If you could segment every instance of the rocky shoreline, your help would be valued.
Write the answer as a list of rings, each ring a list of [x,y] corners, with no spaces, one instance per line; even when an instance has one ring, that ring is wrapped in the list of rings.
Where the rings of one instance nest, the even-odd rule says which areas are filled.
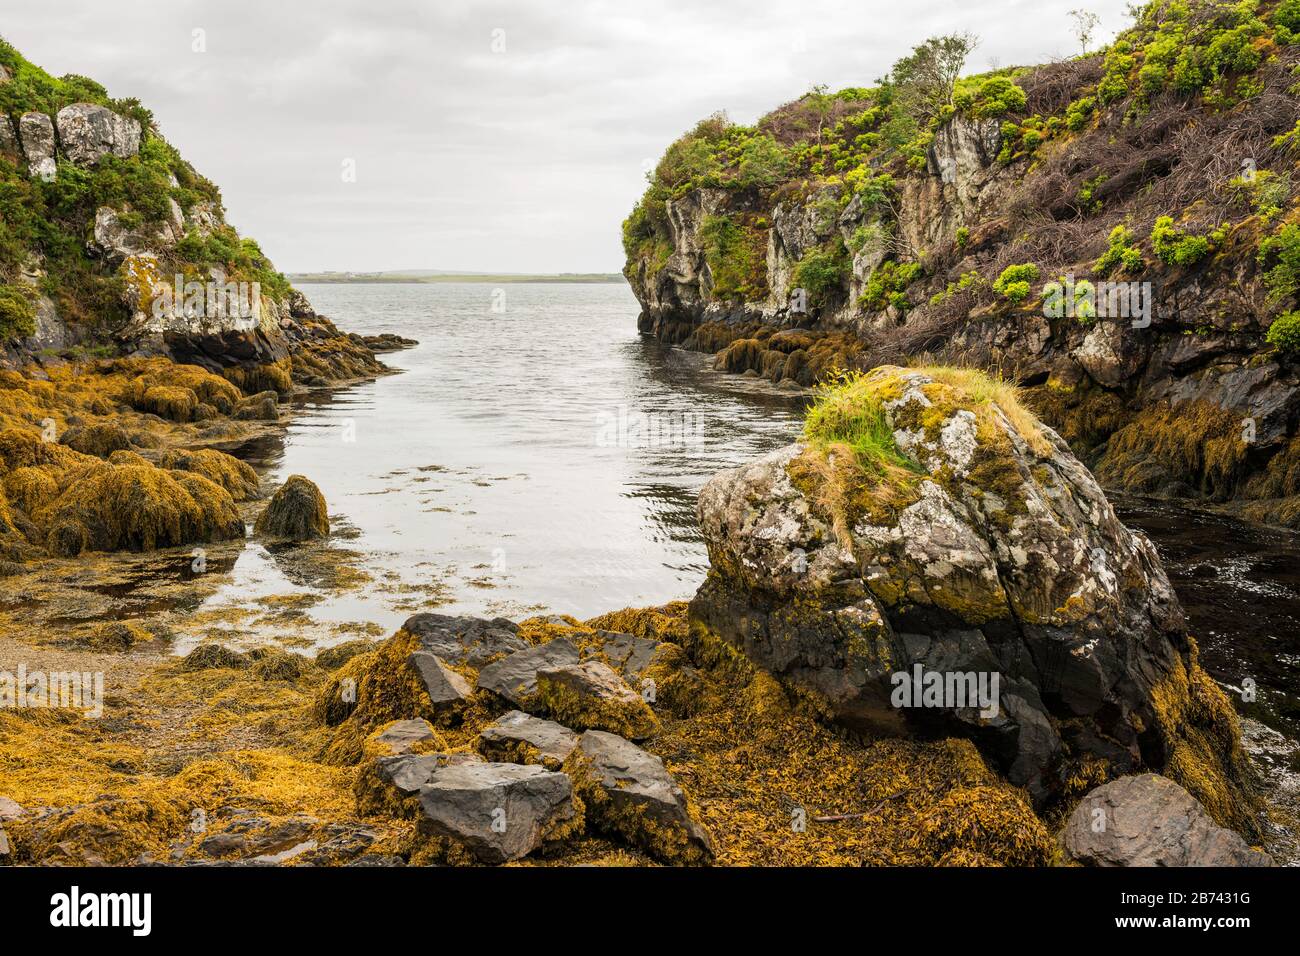
[[[1021,686],[992,724],[967,709],[887,720],[888,728],[842,719],[844,678],[881,671],[857,667],[868,641],[807,643],[847,606],[833,518],[814,492],[792,515],[761,517],[800,499],[798,487],[736,496],[727,472],[702,494],[701,514],[716,569],[693,603],[615,612],[586,622],[556,616],[516,622],[417,614],[387,640],[353,639],[309,657],[270,647],[240,653],[206,640],[180,658],[166,652],[179,633],[153,634],[142,620],[87,623],[33,642],[6,626],[0,657],[29,671],[103,671],[105,714],[97,721],[56,709],[0,713],[0,751],[16,772],[7,776],[4,827],[15,863],[228,865],[573,864],[770,864],[1041,865],[1102,857],[1060,841],[1085,794],[1110,776],[1163,765],[1143,743],[1124,752],[1114,728],[1078,726],[1062,737],[1073,764],[1025,744],[1062,716],[1049,707],[1027,724],[1032,671],[1007,671]],[[1196,795],[1159,804],[1175,820],[1194,820],[1195,850],[1223,863],[1267,862],[1224,825],[1261,839],[1261,807],[1222,693],[1197,675],[1194,647],[1170,660],[1186,675],[1171,693],[1147,690],[1142,721],[1163,727],[1166,770]],[[323,570],[343,590],[365,580],[353,555],[331,553],[314,495],[300,495],[290,521],[253,520],[265,508],[260,490],[241,506],[245,523],[294,529],[280,555]],[[811,588],[781,632],[772,625],[784,612],[765,604],[763,631],[751,631],[756,613],[738,606],[790,587]],[[110,585],[119,560],[91,554],[55,560],[59,578],[78,566],[83,589]],[[1096,495],[1080,515],[1110,507],[1061,445],[1053,450],[1055,472]],[[161,462],[195,455],[191,422],[147,451]],[[962,443],[940,421],[931,452],[924,428],[917,438],[921,456],[961,454]],[[890,567],[960,565],[953,555],[900,555]],[[891,611],[877,611],[883,649],[907,630]],[[793,544],[762,529],[796,528],[822,542]],[[15,603],[30,602],[43,584],[39,570],[16,578],[33,584]],[[220,572],[170,586],[179,592],[211,587]],[[1176,627],[1176,601],[1170,592],[1157,619]],[[896,671],[903,667],[909,637],[887,653]],[[749,568],[718,598],[727,569]],[[1188,841],[1144,853],[1192,854]],[[1154,798],[1143,789],[1128,795],[1135,808]],[[1140,546],[1100,541],[1109,555]],[[1081,646],[1096,645],[1075,613]],[[286,646],[292,647],[293,617],[285,615]],[[958,600],[942,613],[969,614]],[[1051,755],[1052,787],[1042,771]]]

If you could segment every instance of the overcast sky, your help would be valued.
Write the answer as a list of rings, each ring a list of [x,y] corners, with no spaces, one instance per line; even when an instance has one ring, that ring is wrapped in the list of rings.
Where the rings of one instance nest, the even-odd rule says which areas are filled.
[[[748,122],[815,85],[870,85],[916,43],[934,34],[969,29],[982,37],[971,70],[1034,62],[1075,52],[1067,11],[1082,4],[1103,17],[1095,46],[1126,24],[1125,0],[835,0],[642,0],[636,3],[593,0],[321,0],[293,3],[265,0],[133,0],[128,4],[95,0],[0,1],[0,34],[52,74],[81,73],[101,81],[115,97],[136,96],[153,111],[164,135],[222,189],[231,223],[258,240],[283,271],[413,268],[537,272],[617,271],[623,265],[618,226],[645,186],[644,172],[670,142],[704,115],[723,108],[738,122]],[[343,178],[347,160],[355,163],[355,183]],[[195,30],[202,30],[205,50],[196,53]]]

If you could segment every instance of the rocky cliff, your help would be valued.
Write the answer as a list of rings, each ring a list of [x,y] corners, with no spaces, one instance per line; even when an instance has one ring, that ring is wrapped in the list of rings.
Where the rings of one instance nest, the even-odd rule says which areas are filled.
[[[225,219],[220,193],[162,138],[149,112],[136,101],[111,99],[101,85],[80,75],[53,78],[0,40],[0,363],[16,368],[58,354],[164,356],[226,375],[239,386],[288,390],[292,380],[311,382],[371,374],[383,368],[363,344],[341,334],[289,285],[251,238],[241,237]]]
[[[1299,442],[1300,217],[1296,188],[1300,3],[1160,0],[1145,7],[1134,26],[1100,52],[1038,67],[1012,68],[960,80],[942,106],[920,120],[908,113],[904,85],[892,77],[877,88],[810,92],[745,128],[712,116],[669,148],[624,227],[627,277],[642,306],[640,329],[669,341],[716,352],[718,368],[811,385],[836,368],[867,367],[928,355],[943,362],[998,369],[1033,389],[1030,400],[1111,487],[1227,502],[1262,521],[1300,521]]]

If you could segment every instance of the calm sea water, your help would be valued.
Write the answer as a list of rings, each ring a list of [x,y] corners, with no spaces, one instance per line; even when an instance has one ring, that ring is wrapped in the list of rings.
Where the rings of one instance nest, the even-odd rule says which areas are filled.
[[[369,621],[389,632],[414,611],[437,606],[449,611],[519,617],[546,611],[591,616],[605,611],[691,597],[708,566],[695,518],[695,495],[710,475],[786,443],[798,434],[805,400],[755,380],[712,372],[707,356],[664,347],[636,334],[637,303],[625,285],[429,284],[303,286],[315,306],[347,329],[367,333],[393,332],[420,340],[419,347],[383,356],[400,373],[343,390],[314,393],[301,400],[285,438],[243,450],[277,480],[297,472],[321,486],[336,522],[337,546],[355,549],[374,584],[339,595],[326,593],[304,612],[324,626]],[[1245,710],[1300,737],[1300,546],[1295,535],[1255,528],[1160,503],[1120,500],[1122,519],[1147,531],[1158,545],[1213,675],[1231,689],[1251,677],[1260,688],[1260,703]],[[252,540],[236,562],[230,579],[203,610],[313,590]]]
[[[300,472],[319,484],[331,510],[356,537],[342,543],[366,554],[366,567],[392,586],[322,602],[309,613],[324,620],[366,620],[393,628],[411,613],[411,587],[440,584],[445,610],[513,615],[545,610],[585,617],[615,609],[689,597],[704,576],[708,560],[695,524],[695,495],[709,475],[791,441],[799,428],[804,400],[760,382],[714,373],[705,356],[662,346],[637,335],[637,302],[624,284],[449,284],[303,285],[315,307],[352,332],[400,334],[421,341],[418,347],[382,356],[399,373],[347,389],[313,394],[300,403],[284,442],[245,451],[279,479]],[[260,545],[251,542],[235,566],[232,582],[209,605],[297,589]]]

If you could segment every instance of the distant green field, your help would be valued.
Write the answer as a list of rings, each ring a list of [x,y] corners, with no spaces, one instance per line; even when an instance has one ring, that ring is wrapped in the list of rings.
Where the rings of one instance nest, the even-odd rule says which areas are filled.
[[[482,273],[444,273],[422,272],[405,273],[395,272],[361,273],[324,272],[320,273],[294,273],[287,276],[291,282],[309,284],[432,283],[462,282],[487,283],[619,283],[626,281],[620,273],[504,274]]]

